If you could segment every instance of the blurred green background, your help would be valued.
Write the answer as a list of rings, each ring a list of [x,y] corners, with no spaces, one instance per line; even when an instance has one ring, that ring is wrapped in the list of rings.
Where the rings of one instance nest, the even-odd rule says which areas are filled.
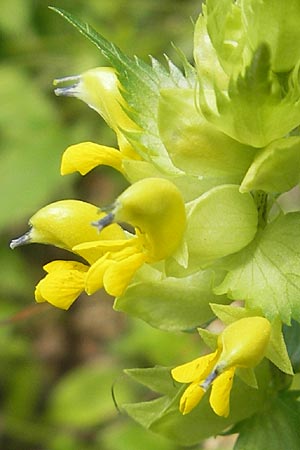
[[[101,205],[109,204],[126,185],[123,178],[108,168],[100,168],[83,178],[76,175],[62,178],[59,174],[60,158],[66,146],[86,140],[114,146],[115,138],[99,116],[78,100],[54,97],[52,84],[53,78],[78,74],[90,68],[106,64],[98,50],[60,17],[48,8],[48,2],[41,0],[2,0],[0,19],[1,58],[0,73],[0,115],[1,197],[0,220],[1,243],[0,360],[0,450],[181,450],[177,445],[147,432],[119,412],[113,400],[112,389],[117,403],[147,399],[148,394],[129,382],[122,373],[123,368],[176,365],[196,356],[200,350],[198,338],[190,335],[173,335],[153,329],[139,321],[134,321],[112,310],[112,300],[102,293],[79,299],[67,313],[45,305],[35,305],[33,294],[34,286],[43,275],[42,265],[54,259],[67,257],[62,251],[37,244],[10,251],[8,242],[26,231],[28,218],[45,204],[64,198],[78,198]],[[176,60],[176,54],[171,45],[172,41],[192,59],[192,22],[199,15],[201,1],[192,0],[59,0],[50,5],[66,9],[93,25],[101,34],[113,41],[129,54],[136,54],[146,60],[148,53],[163,61],[163,52]]]

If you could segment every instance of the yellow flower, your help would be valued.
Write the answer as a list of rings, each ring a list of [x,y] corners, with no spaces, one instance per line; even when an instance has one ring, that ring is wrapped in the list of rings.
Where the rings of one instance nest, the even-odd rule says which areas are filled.
[[[191,383],[186,389],[183,394],[180,401],[180,410],[182,414],[186,414],[196,407],[209,387],[212,386],[210,397],[210,404],[212,408],[217,415],[227,417],[230,409],[230,392],[232,387],[234,374],[237,368],[254,368],[263,358],[268,345],[271,331],[271,326],[268,320],[262,317],[247,317],[236,321],[225,328],[218,338],[218,342],[216,351],[212,353],[198,358],[188,363],[178,366],[172,370],[172,377],[177,381],[183,383]]]
[[[78,251],[93,249],[102,249],[103,257],[97,260],[91,267],[86,276],[86,292],[91,294],[102,287],[110,294],[114,296],[122,295],[138,268],[146,262],[151,263],[170,257],[180,244],[185,229],[186,219],[184,202],[178,189],[168,180],[157,178],[146,178],[132,185],[121,194],[116,201],[112,212],[107,216],[94,223],[100,230],[109,225],[114,221],[129,224],[135,228],[135,235],[130,238],[106,242],[105,240],[88,242],[75,246],[73,250]]]
[[[107,293],[113,296],[117,297],[123,294],[132,278],[136,272],[146,261],[145,255],[140,247],[138,238],[129,239],[121,241],[115,245],[108,245],[109,251],[106,253],[91,266],[86,275],[85,286],[86,291],[89,295],[104,287]],[[90,248],[90,244],[82,244],[82,248]],[[103,245],[94,246],[98,248]]]
[[[99,113],[110,127],[114,130],[117,136],[120,151],[114,148],[96,144],[91,142],[84,142],[68,147],[63,156],[61,168],[62,175],[78,171],[82,174],[85,174],[93,168],[100,164],[112,166],[123,173],[122,162],[125,159],[141,159],[124,135],[123,131],[132,132],[140,130],[138,125],[130,118],[126,112],[130,109],[121,94],[121,87],[114,69],[109,67],[99,67],[87,71],[78,76],[62,78],[54,81],[54,84],[59,86],[65,83],[72,82],[73,84],[62,87],[57,87],[54,92],[58,95],[73,96],[78,98],[86,103],[93,109]]]
[[[27,233],[11,242],[11,248],[30,243],[37,243],[50,244],[71,251],[73,247],[87,240],[103,240],[107,241],[124,239],[125,233],[116,223],[100,233],[90,223],[106,215],[95,206],[78,200],[63,200],[48,205],[37,212],[29,221],[30,229]],[[74,301],[85,289],[86,274],[91,264],[103,256],[103,251],[100,247],[73,252],[86,260],[87,264],[74,261],[54,261],[44,266],[47,275],[36,285],[35,297],[37,302],[47,301],[55,306],[67,310]]]
[[[123,230],[115,224],[108,234],[107,230],[100,238],[98,231],[89,225],[94,221],[107,215],[96,206],[79,200],[62,200],[50,204],[44,207],[31,217],[29,221],[30,230],[20,237],[11,241],[10,246],[12,248],[31,243],[37,243],[50,244],[63,249],[70,250],[85,239],[89,240],[94,239],[100,240],[103,236],[105,240],[109,238],[116,239],[124,236]],[[89,254],[89,258],[93,258]]]
[[[137,270],[146,262],[150,263],[167,258],[176,250],[182,238],[185,227],[185,206],[179,190],[169,181],[157,178],[149,178],[140,181],[131,186],[118,197],[112,212],[106,215],[93,205],[75,200],[66,200],[53,203],[39,210],[30,220],[30,230],[19,238],[11,242],[12,248],[29,243],[39,243],[50,244],[71,251],[85,259],[87,265],[76,261],[55,261],[43,267],[48,274],[37,285],[35,295],[37,302],[47,301],[60,308],[68,309],[81,292],[86,291],[89,295],[104,287],[107,292],[114,296],[122,295]],[[135,234],[127,233],[117,224],[112,222],[126,222],[135,228]]]
[[[57,79],[53,82],[57,86],[67,82],[72,82],[72,85],[61,87],[57,87],[55,90],[56,95],[71,96],[75,97],[83,101],[100,114],[109,126],[116,132],[120,129],[138,129],[137,125],[129,118],[125,111],[128,107],[120,91],[122,89],[117,77],[115,69],[108,67],[98,67],[88,70],[80,75]]]

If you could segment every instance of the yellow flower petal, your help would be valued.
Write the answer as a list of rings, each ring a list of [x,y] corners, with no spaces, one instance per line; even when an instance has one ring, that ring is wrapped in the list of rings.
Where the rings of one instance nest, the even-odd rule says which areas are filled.
[[[106,291],[111,295],[117,297],[122,295],[126,289],[128,285],[135,273],[141,266],[145,261],[145,255],[141,253],[137,253],[132,255],[125,259],[118,262],[112,262],[107,270],[104,275],[103,282]]]
[[[111,263],[111,260],[108,259],[109,253],[106,253],[93,264],[88,271],[85,281],[85,290],[89,296],[94,293],[103,287],[103,277],[105,272]]]
[[[59,88],[55,91],[57,95],[62,95],[75,96],[83,101],[99,113],[111,128],[115,131],[120,128],[128,130],[134,130],[139,128],[136,123],[132,121],[126,113],[128,106],[121,93],[122,88],[119,82],[115,69],[108,67],[98,67],[85,72],[75,79],[76,83],[68,87]],[[67,79],[56,80],[56,85],[66,80]]]
[[[43,266],[43,269],[48,273],[50,273],[55,271],[66,270],[75,270],[85,272],[89,269],[89,267],[82,263],[75,261],[71,261],[57,260],[49,263]]]
[[[99,236],[99,240],[107,240],[111,242],[113,240],[123,240],[126,238],[126,234],[122,228],[121,227],[121,226],[116,223],[113,223],[100,231]],[[102,218],[101,214],[100,216],[99,214],[99,219]]]
[[[192,361],[172,369],[171,373],[173,378],[177,381],[183,383],[187,383],[195,381],[199,382],[207,377],[214,367],[218,356],[219,351],[218,348],[215,352],[198,358]]]
[[[94,241],[88,240],[88,242],[74,246],[72,249],[72,251],[83,257],[85,259],[91,264],[95,263],[98,259],[102,257],[108,251],[110,246],[114,246],[115,242],[120,242],[118,241],[127,242],[129,241],[129,239],[125,239],[126,235],[121,227],[117,224],[112,224],[105,228],[98,234],[100,240]],[[102,241],[107,244],[101,245]],[[99,246],[96,244],[99,243]]]
[[[182,241],[183,235],[186,225],[186,218],[185,205],[181,193],[178,189],[171,181],[161,178],[145,178],[136,182],[127,188],[118,198],[115,204],[114,214],[116,222],[123,222],[128,223],[140,231],[144,237],[145,247],[147,251],[147,261],[150,262],[158,261],[170,257],[177,249]]]
[[[81,293],[84,289],[84,284],[85,272],[76,270],[56,270],[50,273],[40,281],[36,287],[35,297],[37,302],[46,301],[59,308],[67,310]]]
[[[269,342],[271,331],[271,325],[269,321],[263,317],[257,316],[252,317],[247,317],[237,320],[226,327],[219,337],[219,341],[221,341],[223,349],[222,354],[220,357],[220,363],[225,367],[235,366],[251,368],[256,366],[263,359]]]
[[[104,286],[107,292],[112,295],[116,296],[115,292],[120,292],[120,285],[118,280],[124,279],[123,283],[121,280],[121,285],[124,285],[126,279],[128,280],[125,288],[135,272],[145,261],[145,255],[142,254],[138,248],[131,246],[130,240],[127,241],[130,245],[119,251],[113,252],[107,252],[92,265],[89,270],[86,279],[86,292],[90,295],[100,289]],[[111,242],[112,248],[115,242]],[[121,277],[121,272],[123,272]]]
[[[82,175],[84,175],[99,165],[106,165],[114,168],[123,173],[122,163],[123,157],[119,150],[114,148],[96,144],[91,142],[85,142],[73,145],[67,148],[63,155],[61,165],[61,174],[64,175],[77,171]]]
[[[121,261],[127,258],[136,254],[140,254],[142,253],[140,249],[139,248],[135,246],[131,247],[132,246],[128,246],[123,249],[119,251],[111,253],[112,257],[112,259],[116,261],[117,262]],[[145,255],[144,255],[143,256],[144,261],[146,257]]]
[[[71,250],[77,251],[94,248],[99,248],[104,250],[113,252],[121,250],[124,248],[131,246],[136,246],[137,244],[137,238],[132,239],[104,240],[88,242],[83,243],[76,246]]]
[[[183,415],[188,414],[191,410],[195,408],[202,398],[205,393],[205,390],[197,383],[192,383],[192,384],[188,386],[181,398],[180,401],[180,408],[179,406],[180,411]]]
[[[210,397],[210,404],[212,408],[217,415],[226,417],[229,415],[230,393],[232,386],[235,369],[236,368],[232,367],[226,370],[216,378],[212,384],[212,389]]]
[[[96,228],[91,226],[91,222],[101,219],[105,214],[99,211],[97,206],[77,200],[64,200],[52,203],[42,208],[33,215],[29,221],[31,228],[25,235],[13,241],[12,245],[15,246],[31,242],[54,245],[67,250],[71,250],[74,246],[85,241],[89,241],[98,240],[99,234]]]
[[[42,296],[41,289],[41,285],[43,280],[41,280],[36,286],[34,296],[35,294],[35,299],[37,303],[47,302],[46,301],[46,299]]]

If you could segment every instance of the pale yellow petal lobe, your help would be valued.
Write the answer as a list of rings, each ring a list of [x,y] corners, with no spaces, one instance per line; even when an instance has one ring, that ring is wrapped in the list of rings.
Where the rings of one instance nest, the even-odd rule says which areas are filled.
[[[118,171],[123,172],[122,166],[123,156],[117,149],[90,142],[84,142],[82,143],[73,145],[67,148],[63,155],[61,165],[61,174],[64,175],[78,171],[81,175],[85,175],[98,165],[106,165],[112,167]]]
[[[188,383],[197,380],[199,381],[205,379],[208,374],[210,373],[214,366],[218,353],[217,349],[215,352],[198,358],[192,361],[172,369],[171,373],[173,378],[177,381],[183,383]]]
[[[264,357],[270,337],[271,331],[271,325],[269,321],[263,317],[257,316],[259,317],[252,316],[254,317],[246,317],[234,322],[225,328],[220,337],[222,343],[223,349],[220,361],[227,367],[231,366],[248,367],[248,368],[255,367]]]
[[[56,271],[50,273],[37,284],[35,296],[37,302],[46,301],[59,308],[67,310],[77,298],[84,290],[84,279],[85,275],[84,272],[73,270],[62,270]]]
[[[107,269],[112,262],[108,259],[109,254],[107,252],[93,264],[90,268],[87,274],[85,281],[85,290],[89,296],[94,293],[103,287],[103,280],[104,274]]]
[[[83,243],[76,246],[71,250],[75,251],[79,251],[87,249],[96,248],[102,249],[106,251],[118,251],[130,246],[134,246],[137,245],[136,238],[132,239],[127,239],[103,240],[88,242]]]
[[[197,383],[192,383],[192,384],[188,386],[181,398],[180,403],[180,408],[179,406],[180,411],[183,415],[187,414],[193,409],[197,406],[200,401],[205,393],[205,390]]]
[[[56,260],[49,263],[43,266],[43,269],[48,273],[50,273],[55,271],[66,270],[75,270],[85,272],[88,270],[88,266],[82,263],[75,261]]]
[[[141,253],[136,253],[121,261],[112,263],[107,270],[104,275],[103,282],[105,289],[110,295],[117,297],[121,296],[124,292],[136,272],[142,265],[145,261],[145,255]]]
[[[216,378],[212,385],[212,389],[210,397],[210,404],[215,413],[220,416],[226,417],[229,415],[230,407],[230,394],[233,382],[234,373],[236,368],[230,368],[225,371]]]

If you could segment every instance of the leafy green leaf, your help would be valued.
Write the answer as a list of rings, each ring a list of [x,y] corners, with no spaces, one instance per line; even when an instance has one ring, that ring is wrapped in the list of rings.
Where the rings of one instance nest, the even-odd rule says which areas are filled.
[[[246,192],[253,190],[262,190],[266,192],[272,192],[281,193],[289,190],[300,182],[300,137],[292,136],[294,137],[284,138],[273,142],[263,149],[258,152],[253,162],[245,176],[241,185],[240,192]]]
[[[215,304],[210,304],[211,308],[217,317],[226,325],[228,325],[242,318],[253,316],[261,316],[261,310],[259,309],[255,310],[255,309],[248,310],[242,307],[229,305]]]
[[[290,375],[293,375],[293,370],[284,339],[282,331],[282,324],[279,318],[277,316],[272,323],[270,341],[266,352],[266,356],[283,372]]]
[[[255,372],[253,368],[238,368],[236,372],[236,375],[240,377],[242,381],[248,385],[249,386],[257,389],[258,387],[257,380],[255,374]]]
[[[238,430],[240,434],[235,446],[233,450],[264,450],[268,449],[277,450],[281,450],[285,449],[292,450],[298,450],[300,446],[300,402],[295,397],[294,393],[283,392],[269,404],[259,412],[252,417],[241,423],[236,431]]]
[[[178,385],[173,379],[170,372],[170,368],[156,366],[152,368],[136,369],[129,369],[125,370],[125,373],[138,382],[146,386],[155,392],[160,393],[166,395],[170,397],[175,396],[178,390]]]
[[[152,425],[155,420],[163,414],[165,410],[169,407],[172,402],[169,397],[163,396],[150,401],[144,402],[125,404],[121,406],[129,416],[133,418],[137,422],[147,429],[152,429]]]
[[[127,289],[124,295],[116,299],[114,309],[125,312],[133,316],[141,319],[153,326],[163,330],[174,331],[193,329],[212,318],[213,314],[209,306],[209,302],[214,301],[227,302],[226,297],[218,298],[218,296],[213,294],[212,290],[215,277],[214,272],[209,270],[197,272],[184,278],[166,277],[164,278],[160,272],[151,268],[143,267],[134,281]]]
[[[212,332],[204,328],[198,328],[197,330],[199,334],[204,342],[210,349],[215,350],[217,347],[217,343],[219,334],[215,333]]]
[[[299,234],[300,218],[300,213],[289,213],[284,216],[282,215],[258,232],[256,239],[247,247],[240,252],[227,259],[224,268],[229,272],[222,283],[214,290],[218,294],[226,294],[233,299],[244,299],[248,308],[260,308],[265,316],[271,320],[279,315],[282,321],[289,324],[292,317],[300,321],[300,307],[299,303],[300,285],[299,273],[300,269],[300,238]]]

